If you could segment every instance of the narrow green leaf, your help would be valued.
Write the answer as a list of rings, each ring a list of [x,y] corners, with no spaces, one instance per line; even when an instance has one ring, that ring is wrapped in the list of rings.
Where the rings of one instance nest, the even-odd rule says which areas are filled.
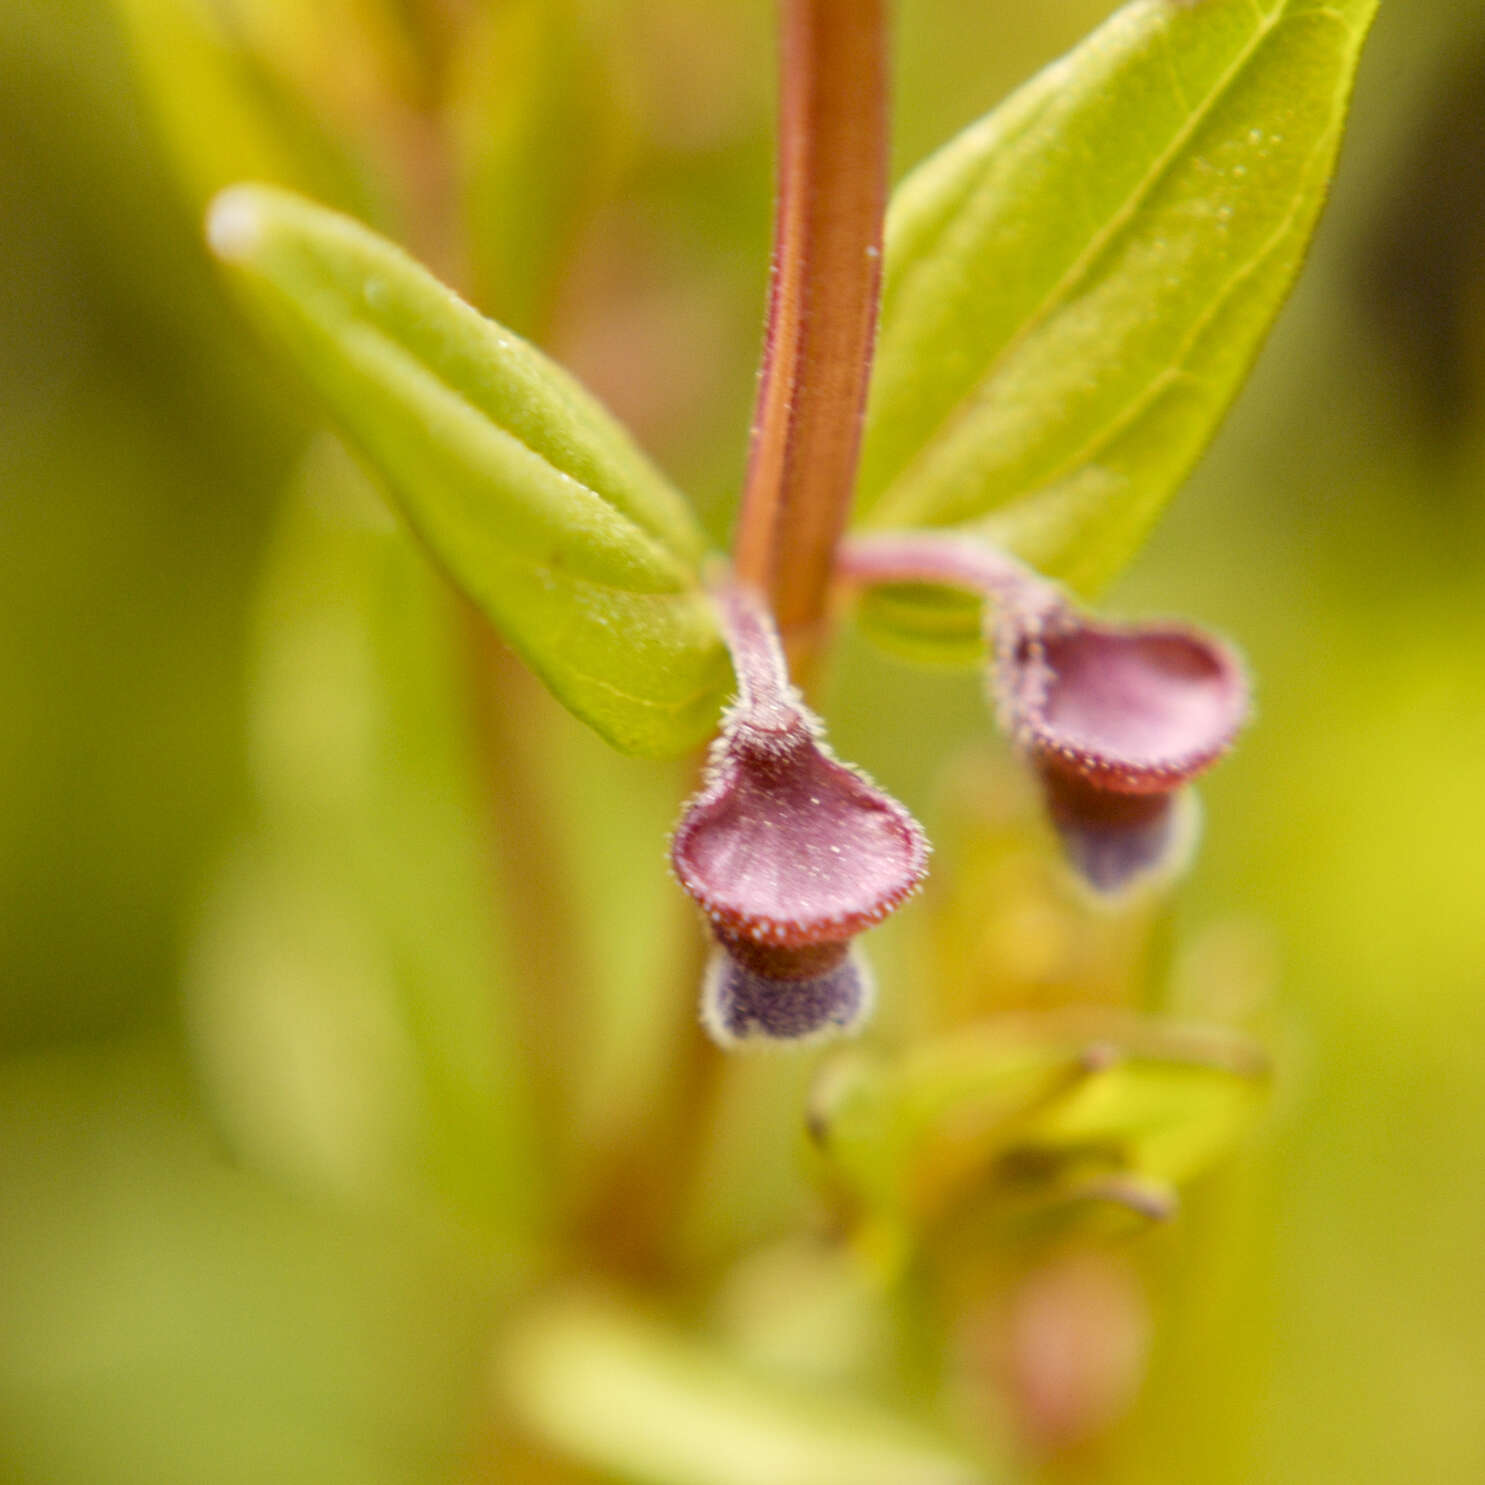
[[[987,1485],[990,1476],[983,1468],[922,1428],[890,1417],[864,1401],[811,1393],[796,1383],[754,1374],[734,1360],[627,1310],[615,1301],[573,1294],[530,1312],[498,1345],[497,1368],[503,1394],[526,1426],[564,1453],[611,1476],[648,1485]]]
[[[965,1198],[988,1194],[1065,1200],[1093,1177],[1127,1178],[1159,1188],[1188,1180],[1223,1155],[1261,1106],[1266,1084],[1266,1062],[1252,1042],[1232,1031],[1141,1020],[1117,1013],[1081,1011],[1074,1014],[1005,1019],[921,1046],[896,1061],[874,1061],[859,1054],[840,1060],[822,1079],[812,1119],[828,1168],[880,1230],[904,1235],[921,1232]]]
[[[282,191],[245,185],[219,196],[208,218],[209,239],[272,343],[303,375],[386,482],[418,536],[565,705],[625,752],[678,753],[708,734],[731,679],[711,606],[696,580],[703,538],[686,505],[607,414],[574,381],[530,346],[477,314],[397,249],[359,225]]]
[[[1043,570],[1085,591],[1105,583],[1129,558],[1214,431],[1294,278],[1322,203],[1340,140],[1355,64],[1377,0],[1134,0],[1074,51],[919,168],[899,189],[889,216],[882,325],[861,477],[860,507],[869,526],[973,526]]]

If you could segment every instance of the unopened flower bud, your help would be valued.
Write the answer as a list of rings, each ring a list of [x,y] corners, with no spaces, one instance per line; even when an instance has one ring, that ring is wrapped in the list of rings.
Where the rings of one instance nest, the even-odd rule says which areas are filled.
[[[821,726],[789,683],[780,646],[767,613],[753,594],[732,587],[718,594],[741,691],[713,748],[705,784],[685,809],[670,851],[677,879],[708,915],[719,947],[706,981],[702,1020],[724,1045],[751,1039],[794,1041],[857,1028],[872,1002],[869,973],[850,947],[853,936],[885,918],[916,888],[926,871],[927,842],[909,811],[832,755],[821,738]]]

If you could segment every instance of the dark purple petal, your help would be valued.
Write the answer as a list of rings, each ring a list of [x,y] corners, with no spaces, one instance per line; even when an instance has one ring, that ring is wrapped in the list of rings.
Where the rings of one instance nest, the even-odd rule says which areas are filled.
[[[873,979],[861,958],[844,943],[829,964],[802,978],[776,978],[743,964],[725,948],[718,948],[709,966],[702,997],[702,1019],[712,1037],[724,1046],[740,1043],[799,1042],[855,1031],[869,1015],[873,998]]]
[[[1048,813],[1069,863],[1096,892],[1116,895],[1143,879],[1165,875],[1179,868],[1185,862],[1195,838],[1196,802],[1191,791],[1184,789],[1162,794],[1130,794],[1101,789],[1081,780],[1043,771]]]

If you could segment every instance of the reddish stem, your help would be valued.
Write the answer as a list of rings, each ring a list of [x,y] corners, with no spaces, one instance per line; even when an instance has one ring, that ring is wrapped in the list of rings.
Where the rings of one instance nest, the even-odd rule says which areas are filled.
[[[762,372],[735,549],[738,578],[769,595],[781,631],[792,646],[808,648],[823,616],[834,551],[845,524],[854,485],[879,298],[881,229],[886,199],[887,132],[884,0],[783,0],[779,163],[773,270]]]

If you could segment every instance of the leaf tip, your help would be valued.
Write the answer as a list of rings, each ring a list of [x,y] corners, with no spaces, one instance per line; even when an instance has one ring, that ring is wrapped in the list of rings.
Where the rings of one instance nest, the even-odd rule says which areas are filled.
[[[252,256],[261,240],[263,223],[260,195],[255,187],[236,184],[218,193],[209,204],[205,217],[205,232],[207,243],[216,257],[227,262],[245,261]]]

